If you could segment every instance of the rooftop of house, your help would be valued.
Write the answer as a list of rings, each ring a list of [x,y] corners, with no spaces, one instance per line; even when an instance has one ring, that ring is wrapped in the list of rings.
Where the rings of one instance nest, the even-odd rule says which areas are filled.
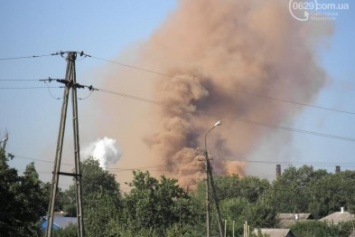
[[[53,216],[53,229],[65,228],[71,224],[76,224],[77,222],[77,218],[75,217],[56,216],[55,216]],[[46,229],[48,224],[47,217],[42,217],[41,224],[41,229]]]
[[[310,219],[311,217],[311,213],[281,213],[277,215],[279,219],[295,220]]]
[[[289,229],[285,229],[267,228],[262,228],[260,229],[256,229],[255,228],[254,233],[258,233],[259,231],[264,235],[266,235],[272,237],[292,237],[294,236],[291,230]]]
[[[298,222],[303,222],[312,219],[312,217],[310,213],[280,213],[279,215],[278,213],[279,222],[280,220],[279,225],[280,227],[287,228],[297,223]]]
[[[320,221],[324,221],[328,222],[332,224],[337,224],[343,222],[354,221],[355,219],[355,215],[349,212],[344,210],[344,208],[340,208],[342,209],[338,212],[335,212],[325,217],[320,219]]]

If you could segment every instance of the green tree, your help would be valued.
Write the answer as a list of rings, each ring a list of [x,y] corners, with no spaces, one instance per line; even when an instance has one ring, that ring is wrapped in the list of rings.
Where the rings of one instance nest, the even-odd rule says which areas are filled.
[[[177,185],[177,181],[174,179],[170,179],[163,176],[159,180],[151,176],[150,176],[149,172],[133,171],[134,178],[132,182],[129,184],[132,188],[131,192],[125,196],[125,212],[124,216],[127,221],[127,227],[138,232],[142,229],[153,229],[161,236],[166,235],[166,230],[176,224],[180,227],[184,226],[195,221],[192,208],[190,204],[190,198],[186,192],[182,188]]]
[[[312,187],[318,180],[328,175],[328,173],[324,170],[319,170],[315,171],[313,167],[307,166],[303,166],[299,168],[291,167],[285,170],[281,177],[275,180],[272,184],[272,188],[268,190],[267,195],[267,200],[268,204],[275,208],[279,212],[309,212],[310,209],[308,204],[312,201],[315,191]]]
[[[270,188],[270,183],[265,179],[261,179],[257,177],[251,176],[241,178],[238,176],[235,175],[231,176],[219,176],[215,178],[216,187],[218,195],[219,200],[227,199],[232,198],[244,198],[248,200],[248,202],[255,203],[263,196],[264,192]]]
[[[252,204],[246,216],[247,216],[248,223],[254,228],[273,228],[277,226],[278,224],[277,214],[276,210],[268,205],[264,202],[263,201],[259,201],[253,204]]]
[[[217,176],[215,179],[217,198],[220,204],[221,213],[222,219],[226,220],[231,223],[235,220],[236,233],[242,234],[244,221],[248,221],[253,225],[259,227],[268,227],[275,226],[277,222],[275,209],[266,205],[264,202],[264,195],[271,187],[270,183],[265,179],[260,179],[257,177],[249,176],[241,178],[238,176],[234,175],[232,176]],[[197,187],[196,193],[196,197],[202,205],[205,203],[205,182],[200,182]],[[213,229],[217,229],[217,220],[214,207],[213,207],[214,203],[212,199],[211,206],[212,213],[211,217]],[[228,225],[228,233],[232,234],[232,225]],[[203,209],[200,208],[200,213],[205,212],[205,207],[203,206]]]
[[[120,220],[119,220],[122,207],[122,199],[118,183],[116,181],[114,175],[103,169],[99,166],[99,162],[91,158],[90,158],[81,163],[82,183],[82,187],[84,222],[85,233],[89,236],[118,236]],[[76,215],[76,205],[75,186],[73,183],[65,193],[65,211],[74,216]]]
[[[279,212],[289,212],[293,213],[302,212],[306,212],[311,213],[314,218],[318,219],[336,211],[339,211],[342,206],[350,210],[355,210],[355,171],[347,171],[331,174],[324,170],[314,170],[313,167],[307,166],[303,166],[299,168],[292,167],[285,170],[281,177],[275,180],[272,184],[272,188],[269,189],[266,194],[266,201],[268,204]]]
[[[320,218],[334,212],[339,211],[341,207],[354,211],[355,197],[355,171],[345,171],[334,174],[329,174],[321,178],[314,183],[310,188],[312,193],[311,195],[312,199],[309,204],[310,211],[315,218]]]
[[[247,220],[248,222],[248,211],[251,207],[251,205],[248,201],[247,199],[238,197],[239,198],[231,198],[221,201],[221,211],[223,218],[229,222],[233,223],[234,220],[235,224],[235,232],[238,236],[242,235],[243,231],[243,225]],[[232,233],[232,227],[231,229],[229,225],[228,232],[228,233]]]
[[[349,222],[336,225],[330,225],[324,222],[318,221],[309,221],[307,222],[299,222],[293,226],[291,228],[293,233],[297,236],[316,237],[320,236],[325,237],[349,236],[353,228],[353,224]]]
[[[85,219],[85,229],[88,236],[106,237],[107,236],[116,236],[120,233],[121,229],[120,220],[121,204],[120,199],[107,193],[101,192],[90,196],[90,198],[86,200],[84,211]]]
[[[231,199],[226,199],[221,202],[221,209],[222,215],[224,219],[231,223],[235,222],[235,233],[237,233],[237,236],[242,235],[243,231],[243,224],[247,221],[251,228],[271,228],[276,227],[278,223],[276,210],[266,204],[262,201],[258,201],[255,203],[250,202],[245,198],[229,198]],[[233,225],[229,224],[226,232],[230,235],[232,235],[232,226]]]
[[[64,210],[64,207],[65,203],[68,203],[66,193],[59,187],[58,186],[57,196],[55,202],[54,211],[58,212]],[[46,209],[48,208],[49,198],[50,198],[51,186],[51,182],[41,182],[41,187],[43,195],[46,205]],[[74,211],[75,213],[75,210]]]
[[[7,163],[8,159],[4,153],[4,150],[0,149],[0,211],[0,233],[5,236],[15,236],[19,237],[24,236],[35,236],[39,231],[36,224],[40,218],[40,216],[45,214],[45,203],[41,189],[41,182],[39,181],[37,173],[33,163],[32,163],[27,166],[23,176],[19,176],[16,170],[9,167]]]

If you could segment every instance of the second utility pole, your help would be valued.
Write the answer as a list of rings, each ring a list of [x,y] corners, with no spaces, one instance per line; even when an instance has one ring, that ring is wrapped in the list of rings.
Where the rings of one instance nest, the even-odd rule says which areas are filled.
[[[210,237],[210,229],[211,231],[210,224],[210,202],[209,189],[209,185],[211,184],[213,196],[215,204],[216,209],[218,226],[219,230],[219,237],[223,237],[222,223],[218,201],[215,189],[212,171],[211,165],[209,159],[207,145],[207,136],[213,129],[222,124],[220,120],[215,123],[213,127],[212,127],[206,132],[205,137],[205,152],[206,182],[206,219],[207,237]]]
[[[77,52],[68,51],[70,52],[62,52],[61,55],[67,54],[67,63],[66,76],[65,80],[57,80],[57,81],[65,84],[65,87],[61,112],[61,116],[57,144],[53,175],[51,187],[50,199],[49,201],[46,237],[53,237],[53,230],[52,230],[54,214],[54,208],[57,194],[59,179],[59,175],[73,176],[75,180],[76,194],[77,225],[77,237],[84,237],[84,230],[82,206],[82,187],[81,180],[80,157],[79,134],[78,114],[77,103],[77,95],[76,88],[82,88],[76,81],[75,61],[77,56]],[[60,172],[62,154],[65,129],[68,101],[70,90],[72,90],[72,101],[73,119],[74,141],[75,173]]]

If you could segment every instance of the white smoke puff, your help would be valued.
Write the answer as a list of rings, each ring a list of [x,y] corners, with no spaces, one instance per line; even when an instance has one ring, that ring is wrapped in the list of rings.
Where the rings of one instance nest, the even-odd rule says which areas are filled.
[[[107,166],[111,164],[115,164],[121,157],[122,153],[120,149],[118,148],[116,144],[116,140],[106,137],[105,137],[101,139],[98,139],[94,142],[90,143],[84,150],[83,152],[84,156],[89,157],[93,157],[94,159],[99,161],[100,167],[106,170]]]

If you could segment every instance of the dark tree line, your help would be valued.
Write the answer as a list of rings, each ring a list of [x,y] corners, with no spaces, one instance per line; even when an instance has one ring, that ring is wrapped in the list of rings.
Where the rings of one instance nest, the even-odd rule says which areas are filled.
[[[162,176],[158,178],[150,176],[150,172],[134,171],[132,180],[129,184],[131,190],[123,194],[114,175],[100,168],[98,162],[92,159],[82,162],[82,171],[84,220],[85,232],[87,236],[121,236],[128,237],[133,236],[189,236],[194,237],[205,236],[206,229],[205,194],[205,186],[203,182],[199,183],[194,191],[188,192],[179,186],[177,180]],[[292,213],[309,212],[316,220],[344,207],[349,211],[354,211],[355,203],[355,171],[347,171],[331,174],[324,170],[315,170],[307,165],[299,168],[292,167],[285,170],[283,174],[271,183],[267,180],[254,177],[222,176],[214,177],[223,220],[228,220],[227,235],[232,236],[232,222],[235,222],[235,236],[242,235],[244,222],[247,221],[251,228],[275,228],[279,227],[278,213]],[[23,175],[19,175],[17,170],[9,167],[7,163],[12,157],[0,150],[0,236],[41,236],[38,223],[40,217],[45,215],[49,197],[50,184],[41,182],[35,169],[34,162],[28,165]],[[323,236],[322,233],[327,233],[327,236],[344,236],[349,233],[352,225],[348,223],[332,226],[316,221],[305,223],[299,223],[292,227],[293,232],[301,236]],[[75,192],[73,184],[65,191],[59,190],[55,210],[59,211],[63,210],[70,216],[75,216]],[[56,236],[76,236],[75,225],[56,232]],[[212,207],[212,235],[217,234],[217,221]]]
[[[45,214],[47,206],[46,205],[47,202],[43,187],[43,183],[39,180],[38,175],[35,168],[34,163],[30,163],[26,168],[23,175],[19,175],[16,169],[9,167],[7,163],[9,159],[13,158],[13,156],[5,154],[4,150],[0,149],[0,235],[3,236],[25,237],[30,236],[37,236],[40,232],[37,223],[41,216]]]

